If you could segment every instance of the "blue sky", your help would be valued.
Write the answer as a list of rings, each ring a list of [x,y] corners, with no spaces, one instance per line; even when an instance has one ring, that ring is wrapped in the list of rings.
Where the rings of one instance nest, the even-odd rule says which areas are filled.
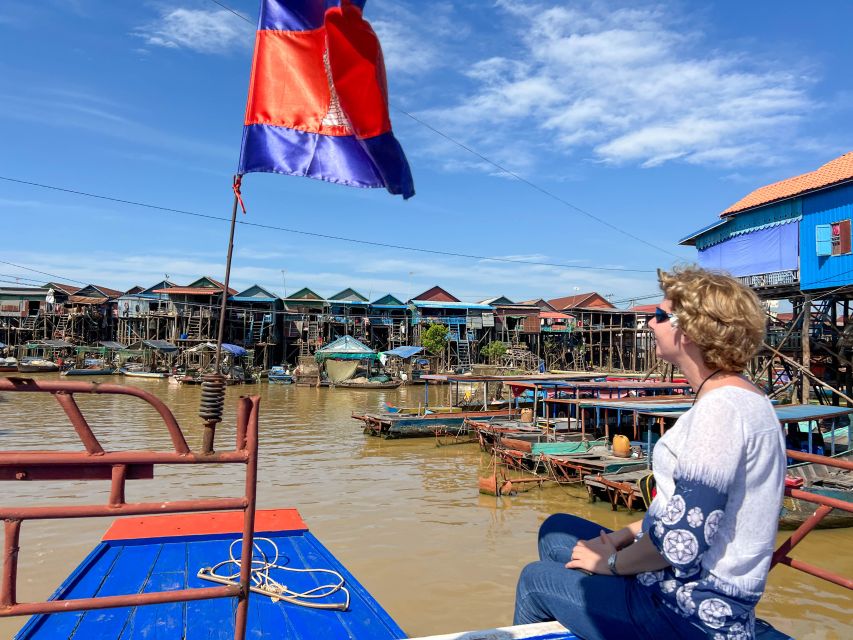
[[[327,296],[350,285],[373,299],[389,291],[406,298],[437,283],[467,301],[503,294],[518,300],[596,290],[617,301],[656,293],[654,269],[694,258],[693,250],[676,246],[679,238],[712,221],[719,212],[758,186],[813,169],[853,148],[853,78],[847,71],[853,48],[849,34],[853,4],[844,0],[817,3],[573,2],[368,0],[365,13],[382,40],[388,69],[394,129],[411,163],[418,195],[406,202],[379,190],[358,190],[301,178],[251,174],[243,180],[248,222],[371,241],[537,263],[500,262],[412,252],[244,226],[238,226],[232,282],[238,290],[257,282],[280,294],[306,285]],[[236,167],[255,28],[209,0],[106,2],[99,0],[5,0],[0,7],[0,176],[223,217],[231,213],[230,177]],[[165,275],[183,285],[201,274],[222,277],[228,224],[0,181],[0,259],[73,282],[96,282],[117,288],[154,284]],[[533,189],[408,117],[407,112],[542,189]],[[0,262],[0,280],[27,283],[51,278]],[[252,0],[229,0],[224,3],[255,21],[259,4]],[[565,204],[569,203],[629,234],[621,233]]]

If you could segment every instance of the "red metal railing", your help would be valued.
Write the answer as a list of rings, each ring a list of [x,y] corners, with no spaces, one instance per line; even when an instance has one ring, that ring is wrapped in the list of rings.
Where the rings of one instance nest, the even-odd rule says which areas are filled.
[[[809,502],[818,505],[814,513],[802,523],[782,545],[774,552],[771,567],[782,564],[846,588],[853,590],[853,580],[828,570],[797,559],[791,558],[789,554],[834,508],[853,513],[853,503],[804,491],[793,487],[785,487],[785,495],[795,499]],[[797,451],[787,450],[788,457],[796,460],[848,470],[853,470],[853,462]]]
[[[242,563],[239,585],[224,586],[101,597],[19,603],[16,598],[19,543],[21,525],[24,520],[234,510],[243,510],[242,557],[252,557],[253,529],[256,501],[259,397],[240,397],[237,409],[236,444],[234,450],[218,453],[211,451],[198,453],[191,451],[173,414],[163,402],[151,394],[138,388],[120,385],[81,382],[39,381],[23,378],[0,378],[0,391],[51,393],[62,407],[82,443],[84,451],[0,451],[0,480],[110,480],[111,486],[107,504],[29,507],[0,507],[0,517],[5,524],[2,572],[0,576],[0,617],[74,611],[230,597],[238,598],[234,639],[243,640],[246,628],[251,563]],[[160,415],[172,442],[173,451],[105,451],[94,434],[74,398],[74,393],[121,395],[136,397],[144,401]],[[125,498],[126,480],[153,478],[154,464],[220,464],[224,463],[246,464],[245,495],[237,498],[220,498],[149,503],[126,503]]]

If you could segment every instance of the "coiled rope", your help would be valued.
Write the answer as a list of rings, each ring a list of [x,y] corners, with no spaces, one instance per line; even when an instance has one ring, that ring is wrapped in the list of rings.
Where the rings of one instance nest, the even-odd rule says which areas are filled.
[[[254,540],[250,575],[251,591],[271,598],[273,602],[282,601],[310,608],[346,611],[349,607],[350,593],[344,585],[345,580],[341,574],[333,570],[320,568],[312,569],[298,569],[277,564],[279,557],[279,550],[274,541],[268,538],[259,537]],[[234,556],[234,547],[242,541],[236,538],[229,547],[229,558],[211,567],[204,567],[198,571],[197,577],[220,584],[231,585],[239,584],[242,561]],[[337,580],[336,584],[321,585],[305,591],[297,592],[274,579],[270,574],[272,568],[295,573],[323,573],[332,575]],[[317,602],[317,600],[329,597],[340,590],[346,597],[344,602]],[[259,545],[260,541],[268,544],[274,549],[271,560]],[[224,574],[217,571],[228,565],[232,565],[236,568],[233,573]]]

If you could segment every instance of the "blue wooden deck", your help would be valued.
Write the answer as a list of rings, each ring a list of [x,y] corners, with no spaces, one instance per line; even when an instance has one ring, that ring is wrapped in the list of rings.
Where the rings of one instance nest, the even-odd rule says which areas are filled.
[[[216,586],[195,576],[199,569],[212,566],[228,558],[228,547],[239,533],[216,534],[102,541],[53,595],[50,599],[90,597]],[[346,611],[316,610],[281,602],[274,603],[269,597],[251,594],[247,638],[294,640],[306,638],[377,640],[405,638],[405,634],[373,598],[310,532],[302,530],[257,534],[274,540],[279,550],[279,564],[297,568],[324,568],[336,570],[344,577],[351,596],[350,608]],[[15,638],[22,639],[128,640],[132,639],[185,640],[233,639],[236,599],[228,598],[209,600],[33,616]],[[331,582],[328,576],[273,571],[272,576],[292,589],[300,591]],[[336,592],[329,600],[343,601],[344,595]]]

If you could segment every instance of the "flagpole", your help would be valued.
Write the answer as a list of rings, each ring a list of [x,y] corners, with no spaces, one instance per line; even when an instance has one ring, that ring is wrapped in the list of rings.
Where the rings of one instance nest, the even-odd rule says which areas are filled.
[[[233,185],[234,195],[227,252],[225,273],[219,317],[215,358],[214,372],[203,377],[199,416],[205,421],[202,448],[202,454],[209,454],[213,453],[216,424],[221,421],[224,401],[226,378],[220,370],[222,346],[225,331],[228,293],[233,252],[237,210],[241,199],[239,191],[241,176],[234,174],[233,179]]]

